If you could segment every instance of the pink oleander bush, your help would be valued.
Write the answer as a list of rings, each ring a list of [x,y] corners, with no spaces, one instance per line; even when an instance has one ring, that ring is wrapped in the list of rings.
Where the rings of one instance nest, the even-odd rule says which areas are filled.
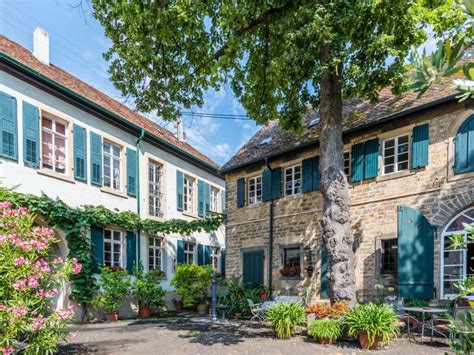
[[[67,335],[66,328],[71,319],[73,312],[72,307],[61,311],[54,311],[51,306],[51,299],[57,294],[59,289],[72,273],[80,273],[82,266],[74,259],[66,260],[51,257],[52,246],[57,242],[53,230],[36,226],[34,222],[35,216],[25,208],[13,209],[10,202],[0,202],[0,354],[9,354],[16,351],[21,351],[26,354],[35,353],[47,354],[54,353],[60,340],[65,340]]]

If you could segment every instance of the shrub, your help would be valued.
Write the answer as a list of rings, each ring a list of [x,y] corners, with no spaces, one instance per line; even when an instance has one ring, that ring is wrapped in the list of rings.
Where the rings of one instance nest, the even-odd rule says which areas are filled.
[[[345,314],[344,319],[348,329],[348,335],[351,336],[357,337],[360,332],[367,332],[369,344],[369,349],[375,343],[376,338],[380,338],[380,344],[385,345],[398,333],[398,329],[395,325],[398,319],[394,311],[388,306],[384,304],[374,304],[370,303],[368,304],[359,305]]]
[[[207,289],[210,287],[212,279],[212,269],[208,266],[199,266],[194,264],[184,265],[177,265],[176,273],[171,281],[171,285],[176,286],[175,293],[182,297],[184,307],[190,308],[194,308],[199,304],[205,303],[207,296]]]
[[[0,207],[0,353],[9,354],[14,351],[25,353],[54,353],[57,349],[58,340],[64,340],[67,334],[66,327],[70,320],[73,313],[72,306],[63,311],[52,311],[50,301],[58,292],[58,288],[65,282],[72,273],[80,273],[82,266],[74,259],[64,261],[60,258],[53,259],[49,257],[53,245],[58,242],[52,230],[34,226],[35,216],[23,207],[13,211],[10,202],[1,202]]]
[[[161,273],[159,272],[151,271],[147,273],[143,273],[142,268],[136,273],[135,277],[132,287],[132,291],[140,307],[164,307],[165,303],[164,296],[166,292],[160,285],[161,279]]]
[[[105,312],[110,313],[118,311],[120,307],[122,299],[129,291],[131,285],[129,277],[126,271],[113,269],[108,267],[102,267],[100,273],[99,284],[101,291],[93,300],[92,303],[95,307],[104,308]]]
[[[304,308],[301,305],[293,303],[277,303],[269,308],[265,313],[265,318],[270,324],[272,328],[275,333],[277,338],[282,339],[286,339],[290,338],[294,331],[295,326],[302,323],[306,321],[305,312]]]
[[[264,286],[257,284],[244,284],[240,281],[238,277],[234,277],[224,280],[224,284],[226,289],[225,296],[221,302],[228,306],[226,312],[229,316],[233,316],[237,313],[240,313],[244,314],[249,312],[249,307],[247,299],[251,299],[255,303],[261,303],[260,296],[263,292],[268,292],[268,288]]]
[[[326,317],[331,318],[339,318],[349,311],[349,307],[347,302],[336,302],[331,306],[327,303],[316,304],[308,306],[306,310],[306,314],[314,314],[317,319],[326,318]]]
[[[313,322],[310,326],[307,333],[317,341],[331,343],[338,339],[341,335],[341,322],[339,319],[323,318],[322,319],[318,319]]]

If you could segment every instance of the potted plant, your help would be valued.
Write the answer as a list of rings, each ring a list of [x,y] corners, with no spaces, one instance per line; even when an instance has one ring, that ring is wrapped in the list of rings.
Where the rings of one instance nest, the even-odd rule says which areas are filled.
[[[398,319],[396,313],[388,306],[384,304],[376,304],[371,303],[367,304],[359,305],[345,314],[344,321],[348,328],[348,335],[358,337],[361,349],[377,349],[386,344],[397,334],[399,330],[396,326]]]
[[[152,271],[144,274],[142,270],[137,271],[135,281],[133,282],[132,291],[139,306],[139,316],[142,318],[147,318],[151,316],[151,307],[163,307],[165,303],[164,298],[165,292],[160,285],[161,278],[159,273]]]
[[[339,319],[325,318],[317,319],[311,323],[308,330],[308,334],[316,340],[322,344],[331,344],[337,340],[341,335],[341,322]]]
[[[293,333],[296,326],[306,321],[305,314],[305,310],[301,305],[294,303],[277,303],[269,308],[265,313],[265,318],[270,324],[275,334],[278,339],[286,339],[290,338]]]
[[[130,280],[127,273],[124,271],[113,271],[111,268],[103,267],[100,272],[100,278],[98,282],[101,292],[94,298],[92,302],[94,306],[104,308],[105,312],[105,317],[107,321],[114,321],[118,320],[118,310],[120,307],[122,298],[128,293],[130,286]]]
[[[178,312],[183,310],[183,304],[182,297],[178,296],[175,297],[174,296],[172,300],[175,307],[175,310],[178,311]]]

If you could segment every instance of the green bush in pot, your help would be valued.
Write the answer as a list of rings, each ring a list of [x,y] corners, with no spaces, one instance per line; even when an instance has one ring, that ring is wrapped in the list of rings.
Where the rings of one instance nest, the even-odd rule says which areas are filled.
[[[160,284],[162,276],[160,271],[156,271],[152,270],[145,274],[141,269],[135,274],[135,279],[132,286],[132,291],[139,306],[139,313],[142,318],[146,318],[150,316],[152,307],[159,307],[161,308],[165,306],[165,302],[164,297],[166,292],[161,286]]]
[[[337,340],[342,335],[341,326],[341,322],[339,319],[325,318],[317,319],[311,323],[308,330],[308,334],[312,337],[317,341],[323,344],[330,344]]]
[[[293,303],[277,303],[269,308],[265,313],[265,318],[270,324],[275,334],[278,339],[286,339],[290,338],[293,333],[296,326],[305,322],[306,321],[305,310],[301,305]]]
[[[207,299],[207,289],[211,286],[212,276],[212,268],[208,266],[200,266],[193,264],[185,265],[177,265],[176,272],[170,284],[176,287],[175,292],[178,295],[182,297],[184,307],[193,309],[197,306],[206,303]]]

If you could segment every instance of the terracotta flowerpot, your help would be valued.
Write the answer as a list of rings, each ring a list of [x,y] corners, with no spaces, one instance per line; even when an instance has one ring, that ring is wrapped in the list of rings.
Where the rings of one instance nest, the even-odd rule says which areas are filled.
[[[140,318],[149,318],[151,315],[151,309],[148,307],[139,307],[139,314]]]
[[[176,311],[182,311],[183,309],[183,305],[182,301],[174,301],[174,304]]]
[[[321,338],[319,339],[319,343],[320,343],[324,345],[333,344],[334,342],[335,341],[331,338]]]
[[[375,338],[374,342],[370,348],[369,345],[368,333],[364,331],[360,331],[358,336],[359,340],[360,347],[363,349],[369,349],[373,350],[375,349],[379,349],[380,345],[381,337],[377,336]]]
[[[262,292],[260,295],[260,299],[261,301],[265,301],[268,300],[269,294],[266,292]]]
[[[118,320],[118,313],[117,311],[113,311],[115,312],[105,313],[105,317],[106,321],[110,322],[114,322]]]
[[[235,313],[234,316],[235,319],[240,319],[242,316],[242,314],[240,313]]]
[[[207,304],[199,304],[197,307],[198,314],[201,315],[207,315],[209,312],[209,305]]]

